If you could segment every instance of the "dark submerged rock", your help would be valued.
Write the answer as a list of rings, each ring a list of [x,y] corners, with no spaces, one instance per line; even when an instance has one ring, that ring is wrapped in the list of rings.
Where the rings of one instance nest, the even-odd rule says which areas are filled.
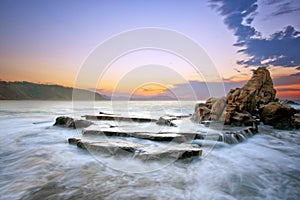
[[[92,122],[86,120],[78,119],[74,119],[70,117],[64,116],[59,116],[61,117],[57,117],[53,126],[61,126],[69,128],[85,128],[93,124]]]
[[[158,125],[162,125],[176,127],[178,126],[176,124],[172,122],[173,118],[160,117],[158,121],[155,123]]]
[[[287,129],[293,126],[293,117],[296,112],[296,109],[293,108],[288,106],[285,106],[277,102],[272,102],[262,107],[260,110],[261,119],[264,124],[274,126],[274,128],[283,129]]]
[[[76,144],[81,141],[79,140],[81,139],[73,138],[69,138],[68,141],[69,144]]]

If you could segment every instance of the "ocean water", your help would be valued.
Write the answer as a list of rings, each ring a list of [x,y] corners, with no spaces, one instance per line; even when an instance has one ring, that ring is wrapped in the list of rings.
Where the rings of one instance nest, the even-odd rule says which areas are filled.
[[[56,117],[62,115],[79,117],[86,114],[95,114],[99,111],[123,115],[157,118],[166,114],[185,115],[193,113],[195,102],[98,102],[91,105],[83,102],[74,104],[70,102],[50,101],[0,101],[0,199],[252,199],[300,199],[300,131],[287,131],[275,130],[267,126],[260,126],[260,133],[239,144],[233,145],[222,144],[220,148],[213,148],[203,158],[186,161],[164,162],[165,161],[143,162],[133,158],[112,157],[105,155],[96,155],[68,144],[67,139],[71,137],[80,137],[80,130],[57,127],[52,126]],[[156,126],[150,123],[140,124],[133,124],[128,122],[118,123],[106,121],[97,123],[101,126],[117,125],[129,130],[133,128],[151,131],[174,131],[175,128]],[[184,130],[204,131],[208,128],[191,123],[187,120],[175,121]]]

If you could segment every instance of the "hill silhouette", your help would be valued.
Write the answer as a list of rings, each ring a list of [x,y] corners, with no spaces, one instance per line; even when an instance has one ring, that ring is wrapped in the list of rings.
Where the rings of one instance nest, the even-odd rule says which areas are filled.
[[[73,90],[76,90],[76,94],[79,94],[80,98],[75,100],[88,100],[92,99],[99,100],[106,100],[104,97],[97,93],[92,92],[87,90],[79,89],[75,89],[70,87],[66,87],[58,85],[39,84],[35,83],[27,82],[24,81],[20,82],[12,82],[0,81],[0,100],[72,100]]]

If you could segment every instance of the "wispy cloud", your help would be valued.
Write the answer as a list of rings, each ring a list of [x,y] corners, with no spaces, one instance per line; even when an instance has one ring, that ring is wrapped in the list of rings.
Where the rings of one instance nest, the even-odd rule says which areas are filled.
[[[293,85],[299,84],[300,82],[300,76],[290,75],[292,76],[282,76],[274,78],[273,77],[273,82],[275,86]]]
[[[295,5],[294,6],[293,1],[285,2],[283,4],[282,0],[280,1],[271,1],[271,3],[268,3],[269,5],[274,4],[277,6],[277,10],[271,13],[273,14],[270,15],[274,16],[278,16],[288,14],[290,14],[294,12],[300,11],[300,7],[299,5]]]
[[[224,22],[229,28],[230,29],[234,31],[234,35],[237,36],[238,40],[238,44],[241,44],[252,37],[260,34],[253,27],[249,25],[252,21],[256,13],[255,13],[258,7],[257,2],[257,0],[242,0],[244,1],[236,0],[238,1],[230,0],[211,0],[212,5],[214,5],[213,7],[217,9],[217,10],[221,15],[225,17]],[[244,20],[248,21],[245,25]]]
[[[300,77],[300,72],[298,73],[293,74],[290,76]]]
[[[176,95],[178,99],[184,100],[204,100],[215,95],[211,95],[211,89],[219,89],[223,87],[225,88],[225,95],[233,88],[239,88],[243,86],[247,81],[242,81],[234,82],[229,80],[223,83],[211,82],[189,81],[189,83],[177,84],[172,88],[172,92]],[[277,96],[281,98],[299,99],[300,91],[298,88],[300,81],[300,77],[294,77],[286,76],[284,77],[277,77],[273,79],[273,81],[277,91]],[[295,87],[289,87],[293,85]]]
[[[282,0],[263,0],[263,1],[265,4],[270,5],[277,4],[282,2]]]
[[[179,99],[186,100],[204,100],[210,97],[214,96],[216,90],[218,90],[219,97],[227,94],[230,89],[238,87],[242,87],[245,82],[246,81],[232,82],[222,82],[224,83],[217,82],[213,82],[193,81],[189,81],[188,83],[176,84],[175,84],[173,88],[169,90],[171,92],[176,95]],[[166,93],[168,92],[167,90]]]
[[[295,91],[300,92],[300,89],[294,88],[278,88],[277,91],[282,92],[291,91]]]
[[[283,31],[279,31],[275,33],[269,38],[251,38],[245,43],[244,48],[238,51],[247,54],[250,58],[243,60],[238,61],[238,65],[239,64],[246,66],[259,66],[263,65],[268,66],[272,66],[270,65],[276,66],[291,67],[300,66],[300,32],[296,31],[293,26],[287,26]]]
[[[215,90],[224,91],[222,95],[226,95],[232,88],[242,87],[247,81],[231,81],[235,79],[233,76],[233,79],[226,79],[223,83],[217,82],[211,82],[195,81],[191,80],[186,83],[177,84],[173,85],[173,87],[160,92],[160,94],[147,95],[135,94],[131,94],[117,91],[113,92],[105,89],[96,89],[100,94],[104,94],[110,97],[112,95],[114,100],[145,100],[149,99],[154,100],[204,100],[212,96],[217,97],[211,93]],[[298,88],[300,81],[300,76],[282,76],[273,78],[273,81],[278,93],[276,94],[281,98],[299,99],[300,91]],[[147,91],[150,88],[146,88]],[[220,96],[222,93],[220,91]],[[156,89],[153,90],[157,91]]]
[[[290,25],[284,28],[283,30],[276,32],[267,38],[262,37],[260,32],[257,31],[251,24],[255,16],[258,7],[257,0],[210,0],[216,10],[224,17],[224,22],[234,33],[237,37],[237,43],[233,45],[240,47],[239,53],[244,53],[249,58],[237,61],[237,64],[247,67],[252,66],[276,66],[291,67],[300,66],[300,33],[294,27]],[[299,8],[291,8],[291,3],[285,3],[275,0],[270,0],[266,3],[273,4],[279,4],[277,12],[275,11],[274,15],[279,15],[288,12],[294,12]]]
[[[167,91],[166,90],[166,88],[153,88],[149,87],[151,88],[147,87],[147,89],[145,86],[143,89],[142,87],[143,92],[149,92],[154,93],[152,92],[159,93]]]

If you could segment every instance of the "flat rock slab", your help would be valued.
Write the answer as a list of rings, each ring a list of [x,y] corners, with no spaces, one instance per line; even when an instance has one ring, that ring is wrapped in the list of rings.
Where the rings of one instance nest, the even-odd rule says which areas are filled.
[[[224,142],[228,144],[234,144],[239,143],[244,141],[248,138],[258,133],[257,127],[235,127],[225,126],[223,127],[225,128],[220,131],[212,131],[209,133],[202,133],[182,132],[177,133],[175,134],[181,135],[185,137],[185,141],[188,141],[196,139],[201,140],[209,140],[213,141]],[[162,133],[160,134],[164,134],[166,133]]]
[[[202,151],[197,145],[189,144],[171,144],[164,147],[159,147],[159,148],[149,152],[142,152],[138,154],[137,153],[137,157],[144,161],[154,160],[169,159],[184,159],[194,157],[198,157],[202,155]]]
[[[92,140],[86,140],[76,139],[75,138],[77,147],[84,149],[101,152],[107,154],[112,155],[116,155],[133,154],[141,149],[145,147],[145,145],[133,142],[122,140],[116,140],[98,139],[94,141]],[[69,143],[73,144],[74,138],[69,138]]]
[[[119,121],[136,122],[141,122],[139,123],[146,122],[155,122],[158,120],[156,119],[147,118],[137,117],[128,117],[122,116],[108,115],[104,115],[100,114],[102,115],[85,115],[84,117],[88,120],[106,120]]]
[[[161,141],[161,142],[165,141],[168,142],[166,141],[180,142],[178,143],[184,142],[187,140],[186,139],[183,135],[175,133],[160,133],[140,132],[131,132],[108,130],[100,130],[96,128],[91,127],[91,128],[84,129],[82,132],[83,135],[95,135],[104,136],[129,137],[133,137],[141,139],[145,139],[155,141]]]
[[[213,132],[207,134],[203,133],[181,132],[160,132],[156,133],[152,132],[136,132],[122,131],[118,129],[110,128],[112,129],[100,129],[96,126],[90,126],[90,127],[83,129],[82,132],[83,135],[94,135],[112,137],[110,136],[119,137],[131,137],[148,140],[160,142],[171,142],[182,143],[196,139],[203,140],[208,140],[224,142],[229,144],[233,144],[243,142],[243,141],[257,133],[256,129],[252,127],[235,128],[227,127],[223,129],[225,130]]]
[[[121,140],[100,139],[94,140],[86,140],[74,138],[69,138],[68,140],[70,144],[76,144],[77,147],[106,154],[115,156],[120,155],[124,156],[125,155],[131,156],[135,158],[138,158],[144,161],[156,160],[165,159],[184,159],[192,157],[197,157],[201,156],[202,152],[201,148],[195,147],[198,145],[188,144],[183,144],[169,143],[169,145],[162,146],[158,147],[149,147],[149,145],[136,143],[136,142]]]

